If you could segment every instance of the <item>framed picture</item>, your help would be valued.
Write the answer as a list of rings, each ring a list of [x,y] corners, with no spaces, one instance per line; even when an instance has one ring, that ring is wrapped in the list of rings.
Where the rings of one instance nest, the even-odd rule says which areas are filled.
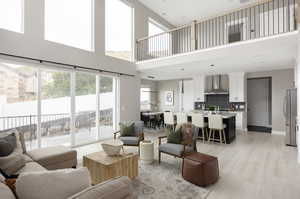
[[[165,105],[172,106],[174,105],[174,92],[172,91],[166,91],[165,94]]]

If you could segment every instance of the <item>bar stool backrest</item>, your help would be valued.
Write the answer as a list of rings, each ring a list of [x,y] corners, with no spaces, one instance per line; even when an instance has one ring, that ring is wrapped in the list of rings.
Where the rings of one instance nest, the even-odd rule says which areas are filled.
[[[169,125],[174,125],[175,124],[174,120],[174,116],[173,112],[164,112],[164,124]]]
[[[191,114],[192,120],[192,124],[197,127],[199,128],[203,128],[205,127],[204,122],[204,118],[203,114],[197,113],[193,113]]]
[[[187,123],[187,114],[185,113],[178,113],[176,114],[177,120],[177,124],[183,124]]]
[[[217,115],[210,114],[208,117],[208,125],[210,129],[215,129],[219,130],[223,129],[223,120],[222,115],[215,114]]]

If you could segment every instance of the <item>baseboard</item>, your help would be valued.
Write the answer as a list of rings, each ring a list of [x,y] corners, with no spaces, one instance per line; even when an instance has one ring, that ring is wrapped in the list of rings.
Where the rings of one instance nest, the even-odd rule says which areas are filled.
[[[272,130],[272,134],[277,135],[285,135],[286,134],[285,131],[278,131]]]

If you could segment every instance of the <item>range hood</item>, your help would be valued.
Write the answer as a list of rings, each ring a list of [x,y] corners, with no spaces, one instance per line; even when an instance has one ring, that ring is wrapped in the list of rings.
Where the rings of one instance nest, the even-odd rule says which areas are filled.
[[[209,79],[206,81],[211,81],[211,83],[210,82],[206,82],[206,85],[210,85],[211,84],[211,88],[209,88],[207,92],[204,93],[207,95],[227,95],[229,94],[227,90],[223,89],[221,83],[222,83],[221,79],[222,81],[222,76],[220,75],[213,75],[211,78],[211,80]]]

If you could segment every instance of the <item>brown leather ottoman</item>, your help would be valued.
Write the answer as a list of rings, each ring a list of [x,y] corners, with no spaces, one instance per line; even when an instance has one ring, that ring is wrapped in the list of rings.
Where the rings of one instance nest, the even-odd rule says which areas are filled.
[[[219,176],[219,174],[218,159],[215,157],[195,152],[195,153],[188,154],[188,155],[184,157],[182,167],[182,175],[184,179],[196,185],[201,186],[206,186],[214,183],[218,180]]]

